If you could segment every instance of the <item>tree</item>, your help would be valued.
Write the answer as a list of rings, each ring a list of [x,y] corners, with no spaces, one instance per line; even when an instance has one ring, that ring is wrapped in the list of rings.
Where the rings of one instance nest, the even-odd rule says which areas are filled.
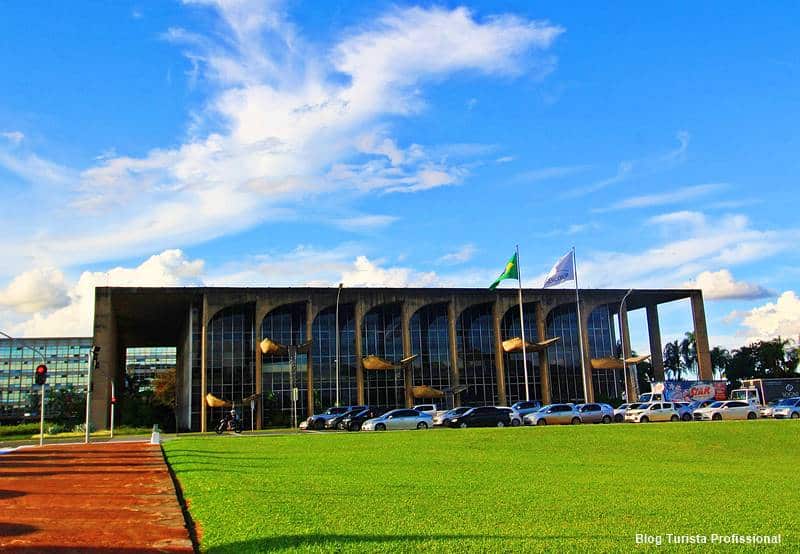
[[[681,366],[688,372],[696,372],[697,358],[696,340],[693,332],[686,332],[684,338],[680,343],[679,347]]]
[[[671,375],[673,379],[680,380],[682,368],[681,362],[680,347],[678,341],[676,340],[665,345],[663,355],[665,372],[669,375]]]
[[[176,394],[176,370],[174,368],[158,373],[153,380],[153,388],[154,400],[160,405],[175,409],[177,403]]]
[[[737,384],[741,379],[760,378],[773,378],[798,377],[797,371],[798,365],[798,349],[792,347],[791,341],[779,337],[768,341],[758,341],[734,350],[726,375],[732,383]]]
[[[732,355],[728,350],[719,346],[715,346],[710,352],[712,371],[720,378],[727,377],[727,373],[732,361]]]

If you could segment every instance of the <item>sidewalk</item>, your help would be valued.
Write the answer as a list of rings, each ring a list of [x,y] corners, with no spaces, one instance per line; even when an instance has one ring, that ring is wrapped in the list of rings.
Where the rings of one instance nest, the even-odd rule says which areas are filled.
[[[9,552],[192,552],[193,548],[166,464],[159,447],[143,442],[120,442],[85,445],[57,445],[19,449],[0,455],[0,551]]]

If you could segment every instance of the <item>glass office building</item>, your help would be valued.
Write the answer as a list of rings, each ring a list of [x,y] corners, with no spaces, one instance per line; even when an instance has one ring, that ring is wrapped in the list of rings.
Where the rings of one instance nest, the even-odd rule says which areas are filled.
[[[31,411],[31,406],[38,406],[38,400],[32,401],[31,395],[38,396],[40,388],[34,384],[34,373],[37,366],[44,362],[48,369],[47,387],[57,390],[68,388],[85,393],[89,360],[89,354],[92,344],[92,338],[88,338],[48,338],[0,339],[0,417],[5,421],[14,421],[22,418]]]
[[[134,376],[139,379],[141,389],[151,389],[153,381],[158,374],[176,368],[176,347],[133,347],[126,349],[126,371],[129,376]]]

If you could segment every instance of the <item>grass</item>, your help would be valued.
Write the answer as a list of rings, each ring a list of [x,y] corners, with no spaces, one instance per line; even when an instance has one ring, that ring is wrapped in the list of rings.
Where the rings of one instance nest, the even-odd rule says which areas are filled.
[[[188,437],[164,443],[164,451],[181,484],[192,517],[200,529],[202,549],[211,552],[305,551],[322,552],[451,552],[457,551],[572,552],[611,552],[641,550],[635,546],[635,533],[665,534],[782,534],[782,543],[776,551],[800,551],[800,482],[798,478],[800,425],[793,421],[740,422],[416,431],[380,433],[341,433],[263,437]],[[705,545],[695,550],[732,549]]]
[[[13,426],[6,426],[0,427],[0,445],[15,442],[26,442],[39,439],[39,423],[35,424],[25,424]],[[146,427],[135,427],[121,426],[114,429],[114,436],[124,436],[150,434],[152,428]],[[50,439],[58,439],[83,438],[85,435],[83,431],[64,431],[57,433],[47,433],[47,424],[45,427],[45,440]],[[110,430],[91,431],[91,437],[101,439],[110,437]]]

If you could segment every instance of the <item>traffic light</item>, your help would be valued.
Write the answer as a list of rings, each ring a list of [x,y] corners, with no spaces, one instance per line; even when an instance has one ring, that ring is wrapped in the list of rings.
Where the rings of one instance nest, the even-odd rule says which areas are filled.
[[[48,369],[46,365],[41,364],[36,367],[35,374],[35,383],[38,385],[45,385],[47,378],[47,373]]]

